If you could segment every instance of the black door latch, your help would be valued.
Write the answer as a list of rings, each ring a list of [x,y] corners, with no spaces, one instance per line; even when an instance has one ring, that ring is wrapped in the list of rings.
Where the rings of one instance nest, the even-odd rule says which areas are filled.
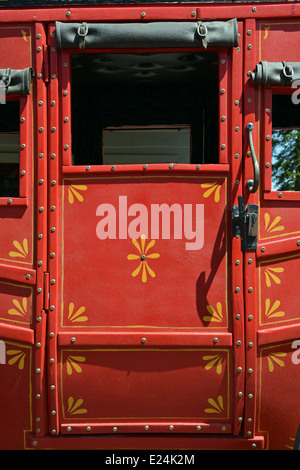
[[[232,206],[232,230],[234,235],[237,236],[238,235],[241,239],[241,247],[242,251],[251,250],[256,250],[257,246],[258,226],[258,217],[259,209],[258,205],[250,204],[245,207],[243,197],[242,195],[238,197],[238,206]]]

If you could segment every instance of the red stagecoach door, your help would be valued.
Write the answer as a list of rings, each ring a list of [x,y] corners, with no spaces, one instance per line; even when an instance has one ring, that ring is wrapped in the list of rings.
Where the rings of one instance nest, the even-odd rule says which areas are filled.
[[[237,21],[228,22],[182,23],[108,24],[55,23],[49,29],[50,59],[50,105],[49,118],[50,182],[49,245],[50,301],[48,338],[49,430],[52,435],[119,435],[142,434],[145,438],[156,433],[172,438],[188,433],[198,440],[203,433],[230,437],[241,432],[244,403],[244,366],[243,259],[239,234],[232,234],[232,206],[238,206],[238,195],[242,193],[242,60],[243,32],[240,27],[238,44]],[[197,41],[182,42],[181,31],[198,26]],[[104,42],[97,43],[100,30]]]
[[[246,378],[246,397],[245,416],[252,414],[256,401],[257,415],[257,431],[266,437],[267,447],[280,449],[292,448],[299,421],[299,392],[300,378],[299,359],[296,350],[299,346],[300,318],[297,291],[297,278],[299,270],[299,212],[300,208],[299,163],[300,133],[299,108],[299,78],[300,54],[297,46],[300,40],[299,21],[252,21],[247,22],[246,55],[246,73],[253,72],[246,78],[245,109],[245,125],[254,124],[253,133],[254,149],[260,164],[260,184],[257,192],[250,194],[247,203],[259,204],[258,246],[256,259],[250,252],[245,255],[245,314],[247,331]],[[251,157],[246,160],[246,179],[254,177]],[[247,424],[247,432],[252,433],[254,424],[253,420]],[[273,392],[280,388],[279,394]]]

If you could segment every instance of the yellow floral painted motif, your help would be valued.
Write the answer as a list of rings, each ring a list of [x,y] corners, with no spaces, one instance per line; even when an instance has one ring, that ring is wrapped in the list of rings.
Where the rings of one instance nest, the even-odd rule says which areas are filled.
[[[69,307],[68,320],[72,322],[84,322],[88,320],[88,317],[85,315],[83,315],[81,314],[85,312],[85,308],[86,307],[82,306],[75,312],[74,311],[74,304],[72,301],[69,305]]]
[[[81,363],[86,361],[86,358],[82,356],[68,356],[67,360],[66,358],[67,369],[67,373],[68,375],[72,375],[73,369],[78,373],[81,373],[82,371],[82,367],[77,363]]]
[[[132,277],[136,277],[142,269],[142,282],[145,283],[147,282],[147,273],[153,278],[156,276],[154,272],[150,267],[146,259],[155,259],[160,257],[160,254],[154,253],[149,254],[148,252],[155,244],[155,240],[151,240],[145,248],[145,235],[141,235],[141,243],[134,239],[132,239],[132,243],[136,248],[140,255],[134,254],[129,254],[127,257],[128,260],[141,260],[138,266],[132,273]]]
[[[281,220],[281,217],[279,216],[275,217],[275,218],[270,224],[270,215],[267,213],[266,212],[264,216],[265,224],[265,229],[268,233],[282,231],[286,228],[282,225],[278,225],[278,224]]]
[[[81,398],[76,400],[75,404],[74,402],[74,398],[73,397],[69,397],[68,400],[68,413],[72,415],[79,414],[83,414],[87,413],[87,409],[83,408],[80,408],[83,403],[83,399]]]
[[[83,197],[80,192],[81,191],[85,191],[87,190],[87,186],[83,185],[70,185],[68,188],[68,200],[70,204],[73,204],[74,202],[74,195],[78,201],[81,202],[85,199]]]
[[[12,358],[8,360],[8,364],[11,365],[18,363],[18,368],[19,370],[23,370],[24,368],[26,353],[20,350],[9,350],[5,353],[9,356],[12,356]]]
[[[265,302],[265,316],[268,318],[274,318],[281,317],[285,316],[285,312],[281,311],[277,311],[280,305],[280,301],[278,300],[276,300],[272,306],[271,308],[271,303],[269,298],[267,298]]]
[[[276,364],[280,366],[280,367],[284,367],[285,365],[284,361],[279,358],[281,358],[285,357],[287,354],[283,352],[275,352],[277,353],[272,353],[268,354],[267,358],[268,360],[268,367],[270,372],[273,372],[274,370],[274,364]]]
[[[221,374],[222,372],[222,364],[223,360],[221,356],[217,354],[218,355],[207,356],[203,356],[203,360],[208,361],[209,361],[205,366],[205,370],[209,370],[216,366],[216,372],[217,374]]]
[[[216,307],[216,311],[211,305],[207,305],[207,310],[210,316],[204,316],[203,319],[204,321],[211,322],[222,322],[223,318],[222,308],[222,304],[219,302],[217,302]]]
[[[265,271],[266,284],[268,288],[269,287],[271,286],[271,280],[273,280],[277,285],[281,284],[281,282],[280,278],[276,275],[274,273],[278,274],[284,272],[284,268],[279,267],[277,268],[273,268],[267,267]]]
[[[270,29],[270,25],[269,27],[265,27],[264,29],[265,33],[263,39],[266,39],[268,37],[268,33]]]
[[[12,308],[8,310],[8,314],[16,316],[20,316],[24,317],[26,315],[27,311],[27,299],[25,296],[22,301],[22,306],[20,303],[17,299],[13,299],[13,303],[16,308]]]
[[[17,251],[10,251],[9,254],[10,257],[15,258],[19,257],[20,258],[26,258],[26,257],[28,254],[28,241],[25,237],[25,239],[23,239],[22,246],[18,241],[14,240],[13,243],[13,244]]]
[[[216,402],[213,398],[209,398],[208,401],[208,402],[211,406],[211,408],[207,408],[203,411],[206,413],[222,413],[224,410],[223,398],[220,394],[217,398],[217,400]]]
[[[294,437],[290,437],[289,440],[292,441],[290,444],[285,444],[285,448],[286,446],[289,450],[293,450],[294,449],[294,445],[295,439]]]
[[[216,182],[212,183],[207,183],[201,184],[201,187],[206,190],[203,195],[204,199],[205,198],[209,197],[213,192],[214,194],[214,201],[218,203],[220,200],[220,192],[221,186]]]

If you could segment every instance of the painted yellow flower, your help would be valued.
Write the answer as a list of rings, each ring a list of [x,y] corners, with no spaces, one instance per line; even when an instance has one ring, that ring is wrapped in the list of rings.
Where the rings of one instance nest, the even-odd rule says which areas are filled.
[[[280,278],[276,275],[273,273],[280,273],[284,272],[284,268],[279,267],[277,268],[273,268],[267,267],[265,271],[266,284],[268,288],[269,287],[271,286],[271,280],[273,280],[277,285],[281,284],[281,282]]]
[[[24,258],[28,255],[28,241],[25,237],[25,239],[23,239],[22,246],[18,241],[14,240],[13,243],[13,244],[17,251],[11,251],[9,252],[9,256],[15,258],[17,257]]]
[[[285,357],[287,354],[283,352],[279,352],[275,353],[272,353],[268,354],[267,358],[268,360],[268,367],[270,372],[273,372],[274,370],[274,365],[275,363],[281,367],[284,367],[285,365],[284,361],[279,358],[281,358]]]
[[[207,305],[207,310],[210,316],[204,316],[203,319],[204,321],[211,322],[222,322],[223,318],[222,308],[222,304],[219,302],[217,302],[216,307],[216,311],[211,305]]]
[[[280,304],[280,300],[276,300],[272,306],[271,308],[271,303],[269,298],[267,298],[265,302],[265,316],[268,318],[278,317],[282,317],[285,316],[285,312],[281,311],[275,311],[279,308]]]
[[[281,217],[279,216],[275,217],[275,218],[270,224],[270,214],[266,213],[265,213],[264,217],[265,223],[265,229],[268,233],[282,231],[286,228],[282,225],[278,225],[278,224],[281,220]]]
[[[207,408],[203,411],[206,413],[222,413],[222,411],[224,411],[223,397],[220,395],[217,397],[217,401],[216,402],[213,398],[209,398],[208,401],[208,402],[211,406],[211,408]]]
[[[83,315],[81,314],[85,312],[85,308],[86,307],[82,306],[75,312],[74,311],[74,304],[72,301],[69,305],[69,307],[68,320],[72,322],[84,322],[88,320],[88,317],[85,315]]]
[[[77,399],[75,403],[74,404],[74,399],[73,397],[69,397],[68,400],[68,413],[72,415],[79,414],[83,414],[87,413],[87,409],[83,408],[80,408],[83,403],[83,399],[81,398]]]
[[[80,193],[80,191],[85,191],[87,190],[87,186],[83,185],[70,185],[68,188],[68,200],[70,204],[73,204],[74,202],[74,195],[78,201],[81,202],[85,199],[83,197]]]
[[[9,350],[6,352],[8,356],[12,356],[12,358],[8,360],[8,364],[11,365],[18,363],[18,368],[19,370],[23,370],[24,368],[26,353],[20,350]]]
[[[68,375],[72,375],[73,369],[78,373],[81,373],[82,371],[82,367],[77,363],[81,363],[86,361],[86,358],[83,356],[71,356],[71,355],[66,359],[67,369],[67,373]]]
[[[205,183],[201,184],[201,187],[206,190],[203,195],[204,199],[205,198],[209,197],[213,192],[214,194],[214,198],[215,202],[219,202],[220,200],[220,192],[221,186],[216,182],[212,183]]]
[[[208,361],[209,361],[205,366],[205,370],[209,370],[216,366],[216,372],[217,374],[221,374],[222,372],[222,364],[223,360],[221,356],[217,354],[218,355],[207,356],[203,356],[203,360]]]
[[[20,316],[24,317],[26,315],[27,309],[27,299],[25,296],[22,301],[22,306],[20,303],[17,299],[13,299],[13,303],[16,308],[17,309],[13,308],[9,309],[8,312],[11,315]]]
[[[155,244],[155,240],[151,240],[145,248],[145,235],[141,235],[141,241],[140,245],[136,239],[132,239],[133,246],[134,245],[139,253],[139,255],[135,254],[129,254],[127,257],[128,260],[141,260],[138,266],[132,273],[132,277],[136,277],[142,269],[142,282],[145,283],[147,282],[147,273],[153,278],[156,276],[153,270],[149,266],[147,259],[153,259],[161,257],[158,253],[153,253],[149,254],[148,252]]]

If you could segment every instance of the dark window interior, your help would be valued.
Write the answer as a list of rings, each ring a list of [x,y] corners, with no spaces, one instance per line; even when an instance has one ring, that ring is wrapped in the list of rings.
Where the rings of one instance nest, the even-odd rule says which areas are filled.
[[[74,165],[95,164],[104,164],[103,156],[105,152],[104,139],[108,127],[119,140],[121,130],[134,129],[135,138],[141,141],[147,130],[152,133],[154,141],[159,136],[172,136],[172,132],[177,136],[181,129],[190,129],[190,145],[188,163],[218,163],[218,55],[214,52],[187,52],[173,53],[128,53],[104,54],[86,53],[72,55],[72,156]],[[149,155],[154,151],[148,148],[143,155],[137,158],[133,154],[129,159],[130,148],[127,152],[125,163],[172,162],[172,155],[163,155],[160,148],[156,154]],[[186,163],[186,156],[181,163]],[[157,128],[157,134],[152,130]]]
[[[0,197],[19,197],[19,102],[13,101],[7,101],[0,105]]]
[[[273,118],[272,127],[272,190],[283,191],[300,191],[300,112],[299,105],[294,104],[291,95],[283,94],[285,95],[273,95],[272,112]]]

